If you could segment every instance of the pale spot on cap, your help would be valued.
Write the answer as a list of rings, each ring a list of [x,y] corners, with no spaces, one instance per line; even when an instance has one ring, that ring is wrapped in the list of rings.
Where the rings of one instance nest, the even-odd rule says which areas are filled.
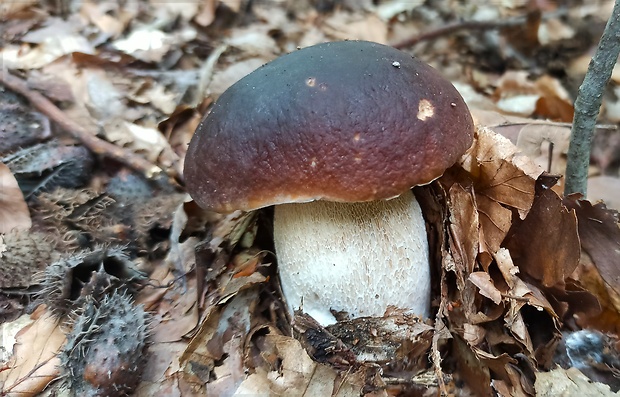
[[[431,102],[426,99],[423,99],[419,102],[417,118],[422,121],[426,121],[425,120],[434,116],[435,111],[434,107]]]

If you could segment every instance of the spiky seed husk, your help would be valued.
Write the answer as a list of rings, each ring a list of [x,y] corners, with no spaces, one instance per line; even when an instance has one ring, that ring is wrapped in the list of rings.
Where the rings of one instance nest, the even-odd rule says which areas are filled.
[[[72,396],[122,396],[131,393],[138,384],[145,359],[144,353],[146,348],[150,318],[141,305],[134,305],[133,300],[128,294],[115,292],[105,297],[100,303],[92,299],[88,299],[82,311],[75,320],[72,332],[68,335],[66,344],[60,356],[66,384]]]
[[[42,275],[42,289],[39,295],[40,299],[47,304],[56,315],[63,316],[82,307],[88,299],[92,299],[96,302],[102,301],[109,292],[117,289],[126,290],[132,290],[136,283],[145,278],[145,274],[137,269],[126,253],[124,247],[108,247],[100,246],[90,250],[86,250],[71,254],[47,267]]]
[[[0,278],[0,289],[28,288],[38,283],[34,275],[40,272],[52,261],[58,259],[58,254],[54,251],[57,243],[53,236],[46,233],[26,230],[20,231],[11,231],[3,236],[4,250],[1,255]]]

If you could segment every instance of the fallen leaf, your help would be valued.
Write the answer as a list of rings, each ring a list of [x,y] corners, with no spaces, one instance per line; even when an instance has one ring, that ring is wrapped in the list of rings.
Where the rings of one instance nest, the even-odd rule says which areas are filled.
[[[532,162],[529,158],[519,153],[517,149],[509,140],[487,128],[478,126],[475,139],[473,144],[458,162],[462,168],[471,174],[472,178],[475,182],[474,189],[477,193],[500,203],[518,210],[521,219],[525,218],[534,201],[535,189],[535,180],[542,174],[543,170]]]
[[[500,304],[502,300],[502,296],[500,291],[496,288],[488,273],[486,272],[474,272],[469,274],[468,280],[472,282],[478,288],[480,293],[484,296],[492,300],[496,304]]]
[[[242,51],[245,56],[260,57],[268,57],[277,55],[280,52],[275,40],[270,35],[271,27],[267,25],[251,25],[247,27],[235,30],[227,41],[228,45]]]
[[[548,164],[549,143],[553,143],[553,155],[551,165],[550,173],[564,175],[566,168],[566,156],[568,152],[571,131],[569,126],[565,126],[554,124],[531,124],[523,126],[520,131],[515,145],[540,166],[546,168]]]
[[[213,78],[208,88],[208,92],[218,96],[238,80],[255,70],[269,61],[269,58],[263,57],[258,58],[249,58],[239,62],[237,62],[222,70],[219,70],[213,74]]]
[[[279,364],[278,368],[257,368],[255,373],[251,374],[239,386],[234,395],[239,396],[251,394],[304,396],[308,397],[321,396],[344,397],[357,397],[361,395],[362,388],[365,383],[365,377],[355,374],[346,374],[341,378],[335,370],[326,365],[317,363],[312,360],[301,346],[299,342],[293,338],[280,335],[269,335],[265,336],[267,343],[273,350],[273,354],[277,355]],[[387,396],[383,392],[380,396]],[[265,354],[270,352],[265,350]]]
[[[512,258],[521,271],[542,282],[544,286],[550,287],[564,284],[564,280],[574,271],[578,264],[580,252],[579,237],[577,233],[577,218],[574,212],[569,210],[563,205],[560,197],[553,190],[543,188],[538,194],[526,218],[521,222],[514,225],[507,238],[505,245],[510,250]],[[552,234],[548,231],[557,231]]]
[[[588,200],[579,200],[578,195],[569,195],[564,201],[565,205],[576,212],[578,223],[579,239],[583,248],[592,259],[602,278],[613,293],[620,300],[620,260],[620,229],[618,225],[618,214],[606,209],[604,204],[592,205]]]
[[[91,54],[95,52],[94,46],[84,37],[77,31],[80,27],[74,18],[72,21],[65,21],[60,18],[51,18],[47,26],[34,32],[24,38],[25,43],[20,45],[10,44],[4,47],[0,52],[0,58],[2,58],[4,66],[11,69],[23,69],[27,70],[40,68],[51,63],[65,55],[75,52],[79,52]],[[34,46],[27,44],[27,42],[36,43]]]
[[[10,169],[4,164],[0,162],[0,233],[7,233],[13,230],[26,230],[30,228],[32,223],[29,210],[18,184]]]
[[[231,395],[246,377],[243,364],[244,356],[245,337],[249,334],[258,298],[258,289],[251,289],[237,294],[226,306],[214,308],[209,313],[179,359],[184,379],[190,384],[194,384],[198,387],[205,387],[206,395],[216,395],[220,396]],[[191,368],[201,366],[209,370],[197,373]]]
[[[619,396],[620,393],[615,393],[610,390],[609,386],[601,383],[593,382],[576,368],[570,368],[566,370],[562,368],[558,368],[548,372],[537,372],[535,386],[538,397],[575,396],[591,396],[612,397]]]
[[[386,44],[388,30],[387,23],[376,15],[371,13],[363,15],[357,14],[352,14],[342,11],[337,11],[326,19],[322,30],[328,35],[337,40],[363,40]]]
[[[44,390],[46,386],[60,375],[60,361],[56,356],[66,339],[60,327],[59,320],[40,307],[33,315],[36,319],[33,323],[27,326],[18,333],[16,337],[17,342],[14,348],[13,355],[5,370],[0,373],[0,388],[3,392],[21,396],[35,396]]]
[[[16,337],[19,332],[28,325],[32,324],[34,320],[28,315],[24,314],[15,320],[0,324],[0,335],[2,335],[0,349],[0,365],[5,366],[13,354],[14,346],[17,341]]]
[[[38,3],[36,0],[11,1],[9,1],[4,1],[0,2],[0,20],[6,20],[10,16],[30,7]]]
[[[536,116],[547,119],[569,123],[573,121],[574,111],[572,99],[564,87],[558,80],[547,75],[544,75],[536,80],[536,87],[541,96],[536,103],[535,112]]]
[[[608,209],[620,210],[620,178],[618,177],[601,175],[599,176],[593,176],[588,178],[587,187],[587,195],[588,199],[591,203],[595,203],[598,201],[603,201]]]
[[[136,58],[146,62],[159,62],[170,51],[172,39],[170,35],[165,33],[160,30],[153,28],[145,28],[140,30],[134,30],[125,38],[117,40],[113,43],[113,47],[120,51],[133,56]]]
[[[450,231],[454,238],[450,240],[456,266],[455,271],[458,277],[458,282],[459,288],[463,288],[465,281],[469,274],[473,272],[476,262],[476,258],[479,246],[478,237],[478,217],[471,191],[468,191],[456,183],[449,189]]]
[[[512,224],[512,212],[506,207],[484,195],[476,194],[476,201],[480,226],[479,236],[480,246],[480,253],[486,253],[491,257],[498,251]],[[483,267],[488,271],[488,264],[482,263]]]

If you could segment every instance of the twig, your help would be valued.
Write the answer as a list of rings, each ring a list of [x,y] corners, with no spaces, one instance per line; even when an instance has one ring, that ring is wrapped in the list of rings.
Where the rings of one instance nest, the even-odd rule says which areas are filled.
[[[517,18],[495,21],[466,21],[449,24],[441,27],[395,43],[392,46],[399,49],[407,48],[424,41],[434,40],[440,37],[455,33],[462,30],[491,30],[504,29],[524,24],[526,21],[526,17],[515,17]]]
[[[215,67],[221,55],[227,50],[228,46],[226,45],[220,45],[211,52],[200,71],[199,76],[198,88],[197,88],[194,100],[193,100],[191,106],[196,107],[203,101],[205,93],[208,87],[212,80]]]
[[[569,147],[564,196],[574,193],[581,193],[585,198],[587,191],[587,177],[590,159],[591,144],[594,133],[596,121],[600,110],[604,90],[610,79],[613,68],[617,61],[620,53],[620,0],[616,0],[610,17],[600,40],[596,51],[590,62],[583,82],[579,89],[575,104],[575,111]]]
[[[28,99],[33,106],[48,117],[65,131],[81,142],[83,145],[96,154],[114,159],[141,173],[149,179],[156,178],[162,174],[164,170],[129,151],[96,137],[95,135],[91,133],[71,119],[48,99],[40,93],[30,89],[25,81],[12,75],[5,69],[0,71],[0,83],[13,91],[22,95]],[[175,179],[176,175],[169,175],[171,177]]]

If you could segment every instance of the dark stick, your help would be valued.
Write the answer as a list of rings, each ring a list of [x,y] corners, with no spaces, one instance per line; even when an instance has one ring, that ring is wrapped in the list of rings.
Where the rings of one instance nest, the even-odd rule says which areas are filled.
[[[590,160],[591,144],[595,129],[596,122],[600,109],[604,90],[610,79],[613,68],[617,61],[620,53],[620,0],[616,0],[612,13],[608,21],[595,53],[590,63],[583,82],[580,88],[574,105],[575,113],[571,133],[571,138],[569,147],[564,196],[574,193],[581,193],[585,198],[587,191],[587,177]]]
[[[413,37],[391,44],[394,48],[402,49],[407,48],[424,41],[434,40],[440,37],[452,34],[462,30],[489,30],[504,29],[524,24],[527,20],[521,16],[513,19],[494,21],[464,21],[450,24],[431,31],[425,32]]]
[[[548,157],[547,172],[550,173],[551,173],[552,160],[554,147],[554,143],[553,142],[549,142]]]
[[[65,113],[39,92],[30,89],[25,81],[17,77],[12,75],[6,70],[0,70],[0,84],[4,85],[11,90],[22,95],[28,99],[32,105],[58,125],[58,126],[78,140],[94,153],[114,159],[141,173],[146,177],[151,179],[160,177],[163,173],[162,169],[139,156],[131,152],[99,138],[68,117]],[[177,175],[169,175],[174,178]]]

